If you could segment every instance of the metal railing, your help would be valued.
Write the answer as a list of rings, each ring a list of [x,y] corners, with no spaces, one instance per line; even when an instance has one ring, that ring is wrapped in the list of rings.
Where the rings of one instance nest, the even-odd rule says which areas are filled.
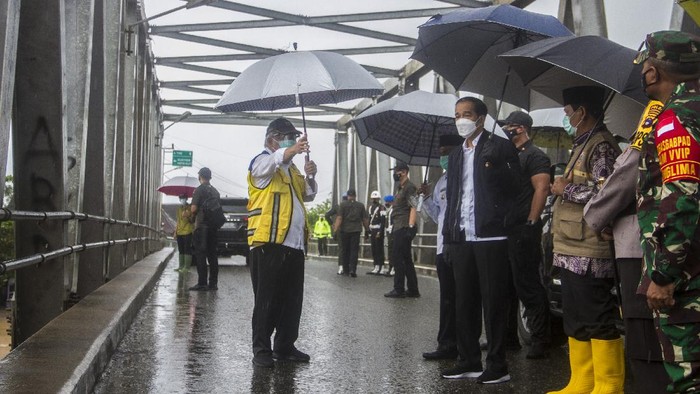
[[[12,210],[5,208],[0,208],[0,222],[5,221],[9,221],[26,220],[30,221],[71,220],[100,222],[105,225],[121,225],[134,228],[141,229],[160,235],[161,238],[151,237],[131,237],[123,239],[111,240],[67,246],[51,251],[43,253],[38,253],[28,256],[4,261],[0,262],[0,275],[6,272],[41,263],[52,260],[75,253],[79,253],[89,249],[104,248],[119,245],[124,245],[135,242],[152,241],[156,241],[162,238],[166,234],[164,232],[140,223],[136,223],[129,221],[70,211],[39,211],[41,212]]]

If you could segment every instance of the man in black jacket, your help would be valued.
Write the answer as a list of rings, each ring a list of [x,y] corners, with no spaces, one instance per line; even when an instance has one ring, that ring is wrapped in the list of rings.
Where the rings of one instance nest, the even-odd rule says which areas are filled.
[[[447,187],[447,200],[443,234],[446,248],[445,255],[453,269],[456,287],[457,339],[460,360],[454,368],[443,372],[443,377],[452,379],[477,378],[477,383],[490,384],[510,381],[505,355],[504,340],[505,336],[509,295],[509,268],[507,235],[508,215],[512,210],[519,187],[519,163],[517,151],[510,141],[483,130],[488,110],[482,101],[473,97],[465,97],[457,101],[455,109],[456,124],[459,134],[466,139],[461,149],[454,149],[449,156]],[[482,366],[479,339],[481,332],[482,305],[488,344],[485,370]]]

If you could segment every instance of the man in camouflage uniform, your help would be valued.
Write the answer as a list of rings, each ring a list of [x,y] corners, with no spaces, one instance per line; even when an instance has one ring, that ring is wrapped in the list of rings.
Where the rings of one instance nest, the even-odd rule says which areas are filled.
[[[638,218],[642,236],[644,271],[638,292],[646,295],[648,305],[654,312],[659,340],[661,344],[666,370],[671,380],[667,390],[674,393],[700,390],[700,265],[700,228],[698,224],[700,213],[700,82],[700,38],[686,33],[671,31],[659,31],[647,36],[644,48],[634,62],[642,64],[642,83],[648,97],[664,102],[664,107],[641,151],[638,199]]]

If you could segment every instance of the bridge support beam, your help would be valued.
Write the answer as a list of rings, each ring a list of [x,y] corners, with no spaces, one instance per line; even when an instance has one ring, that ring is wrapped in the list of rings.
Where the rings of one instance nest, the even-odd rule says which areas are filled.
[[[63,89],[63,22],[64,6],[61,0],[22,0],[20,8],[19,31],[20,39],[17,46],[17,64],[15,84],[15,115],[13,125],[13,141],[16,209],[29,211],[53,211],[64,210],[64,170],[66,161],[63,107],[66,101]],[[16,274],[16,302],[13,339],[15,343],[21,343],[62,312],[65,293],[63,279],[64,264],[60,260],[21,269]],[[64,225],[61,221],[27,222],[16,222],[16,252],[19,257],[57,249],[64,245]]]

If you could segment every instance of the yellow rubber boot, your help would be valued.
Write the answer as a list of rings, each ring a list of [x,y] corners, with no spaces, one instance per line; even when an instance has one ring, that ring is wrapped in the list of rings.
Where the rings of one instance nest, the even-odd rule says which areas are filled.
[[[569,357],[571,372],[570,380],[566,387],[558,391],[549,392],[546,394],[590,394],[594,388],[594,381],[593,360],[591,342],[587,341],[579,341],[569,336]]]
[[[624,393],[624,386],[625,372],[623,342],[622,337],[614,340],[601,340],[591,339],[591,345],[593,357],[594,373],[594,380],[595,386],[592,394],[615,394]]]

